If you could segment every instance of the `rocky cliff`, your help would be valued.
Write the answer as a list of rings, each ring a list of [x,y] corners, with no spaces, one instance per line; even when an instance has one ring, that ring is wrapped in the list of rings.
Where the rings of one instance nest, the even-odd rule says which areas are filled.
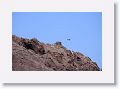
[[[79,52],[76,52],[69,50],[63,46],[61,42],[57,42],[54,44],[46,44],[39,41],[35,38],[31,39],[20,38],[14,35],[12,37],[12,70],[15,71],[100,71],[100,69],[95,62],[94,62],[88,57],[87,57]]]

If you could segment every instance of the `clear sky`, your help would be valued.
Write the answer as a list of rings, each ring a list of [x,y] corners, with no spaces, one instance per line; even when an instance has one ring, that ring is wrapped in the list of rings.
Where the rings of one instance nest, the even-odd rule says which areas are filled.
[[[99,67],[102,68],[102,13],[100,12],[13,12],[12,15],[12,34],[20,37],[31,38],[36,38],[40,41],[46,43],[50,43],[52,44],[56,42],[57,41],[61,41],[64,46],[69,49],[74,51],[78,51],[89,57],[98,64]],[[70,41],[66,40],[68,39],[72,39]]]

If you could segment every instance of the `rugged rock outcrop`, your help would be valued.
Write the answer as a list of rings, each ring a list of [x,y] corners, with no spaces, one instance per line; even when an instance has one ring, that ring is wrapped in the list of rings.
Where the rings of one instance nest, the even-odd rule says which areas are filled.
[[[88,57],[87,57],[79,52],[76,52],[69,50],[63,46],[61,42],[57,42],[54,44],[45,44],[41,42],[40,42],[36,39],[35,38],[31,39],[20,38],[14,35],[12,37],[12,70],[15,71],[100,71],[100,69],[95,62],[94,62]]]

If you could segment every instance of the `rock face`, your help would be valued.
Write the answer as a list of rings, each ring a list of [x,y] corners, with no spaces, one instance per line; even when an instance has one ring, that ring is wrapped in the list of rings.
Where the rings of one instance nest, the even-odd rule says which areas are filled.
[[[14,35],[12,37],[12,70],[15,71],[100,71],[100,69],[95,62],[94,62],[88,57],[87,57],[79,52],[75,52],[67,49],[63,46],[61,42],[57,42],[54,44],[45,44],[41,42],[40,42],[36,39],[35,38],[31,39],[20,38]]]

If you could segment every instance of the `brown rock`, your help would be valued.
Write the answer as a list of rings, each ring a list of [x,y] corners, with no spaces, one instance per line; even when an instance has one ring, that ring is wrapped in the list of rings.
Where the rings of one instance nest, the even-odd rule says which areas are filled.
[[[15,71],[100,71],[100,69],[95,62],[93,62],[90,58],[85,56],[79,52],[72,52],[64,47],[61,42],[56,42],[55,45],[50,44],[46,44],[39,42],[36,38],[30,39],[20,38],[14,35],[12,37],[12,70]]]

